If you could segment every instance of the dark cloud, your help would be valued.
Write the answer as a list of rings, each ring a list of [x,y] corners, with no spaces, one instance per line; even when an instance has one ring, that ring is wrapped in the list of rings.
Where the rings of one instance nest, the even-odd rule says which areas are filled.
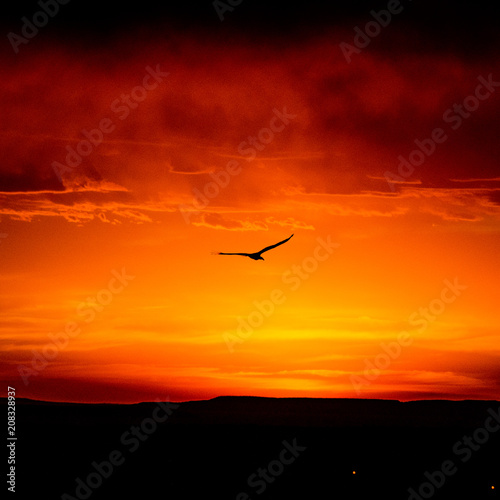
[[[238,145],[268,126],[274,109],[286,108],[298,117],[250,164],[243,162],[245,174],[218,198],[217,202],[231,204],[235,198],[257,200],[272,191],[274,179],[302,192],[335,194],[394,193],[384,176],[389,171],[400,178],[392,187],[397,194],[406,188],[460,189],[452,179],[491,178],[498,176],[497,160],[500,150],[497,138],[499,97],[496,91],[454,131],[442,118],[448,109],[474,92],[480,75],[487,77],[496,68],[498,36],[492,29],[490,3],[462,3],[400,2],[404,10],[348,64],[339,47],[340,42],[353,43],[354,27],[363,27],[371,18],[370,11],[384,9],[388,3],[356,2],[339,5],[243,2],[220,23],[211,2],[162,5],[146,1],[139,9],[124,5],[104,11],[92,1],[85,4],[69,2],[15,57],[4,48],[6,74],[0,85],[5,119],[0,126],[0,143],[5,154],[0,170],[1,191],[55,191],[84,189],[87,184],[109,182],[148,197],[166,187],[188,196],[194,186],[201,190],[211,179],[206,175],[224,167],[230,157],[242,160]],[[76,147],[84,132],[97,126],[102,118],[111,118],[116,129],[73,171],[59,179],[52,166],[54,161],[64,163],[68,147]],[[112,103],[141,83],[147,65],[158,65],[170,74],[163,84],[149,94],[122,122],[112,110]],[[415,141],[426,141],[436,127],[442,127],[449,137],[408,176],[401,177],[398,155],[407,158],[417,147]],[[22,3],[10,6],[3,23],[10,26],[39,7],[36,3]],[[116,192],[107,191],[108,200],[123,203]],[[92,41],[83,32],[92,25]],[[264,171],[269,183],[259,182]],[[245,194],[240,186],[244,179]]]
[[[0,172],[0,190],[4,192],[25,192],[48,191],[63,191],[64,187],[56,177],[51,176],[43,178],[37,175],[37,170],[32,166],[28,165],[19,173]]]
[[[293,31],[306,32],[344,23],[368,20],[370,11],[387,8],[388,0],[358,0],[354,2],[323,2],[316,0],[305,2],[291,2],[284,0],[276,0],[271,3],[264,0],[243,1],[226,13],[222,23],[211,1],[197,0],[186,2],[157,2],[153,0],[143,0],[140,5],[113,1],[107,3],[108,9],[103,9],[99,0],[89,0],[84,3],[70,2],[60,8],[60,12],[52,21],[54,31],[66,31],[73,33],[77,30],[91,29],[93,35],[100,34],[104,39],[109,32],[115,34],[116,30],[159,22],[170,23],[184,30],[204,28],[224,33],[239,32],[258,32],[267,34],[286,33],[293,37]],[[428,0],[416,2],[401,0],[405,22],[417,26],[425,25],[430,38],[438,37],[451,43],[455,40],[457,31],[465,34],[464,47],[467,42],[487,39],[495,25],[496,4],[483,0],[478,2],[445,0],[438,3]],[[11,25],[23,16],[40,9],[35,0],[22,0],[4,5],[3,23]],[[482,20],[480,24],[473,21]]]

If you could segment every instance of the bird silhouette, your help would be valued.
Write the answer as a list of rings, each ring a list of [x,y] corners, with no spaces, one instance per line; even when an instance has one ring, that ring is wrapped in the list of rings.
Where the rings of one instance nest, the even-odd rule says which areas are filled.
[[[234,255],[245,256],[250,258],[254,260],[264,260],[261,255],[265,252],[285,243],[293,236],[293,233],[290,237],[280,242],[270,246],[266,247],[258,252],[252,253],[229,253],[219,252],[218,255]]]

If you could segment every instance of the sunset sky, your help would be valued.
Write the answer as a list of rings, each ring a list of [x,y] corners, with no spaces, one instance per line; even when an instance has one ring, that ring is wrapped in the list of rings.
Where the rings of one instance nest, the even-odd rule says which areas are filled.
[[[31,39],[14,49],[7,33],[21,33],[23,15],[30,20],[40,7],[34,2],[22,4],[2,24],[0,99],[0,282],[1,380],[17,389],[17,396],[56,401],[123,402],[206,399],[220,395],[392,398],[498,399],[500,392],[500,350],[498,300],[500,233],[500,92],[499,39],[486,10],[430,11],[432,3],[401,2],[401,9],[370,43],[346,56],[343,43],[354,46],[355,26],[362,30],[387,3],[364,2],[357,9],[305,12],[279,1],[273,9],[245,0],[221,20],[210,1],[198,12],[166,7],[158,13],[145,1],[144,13],[102,13],[94,3],[68,3]],[[293,234],[293,239],[256,260],[213,252],[254,252]],[[366,371],[376,360],[384,369]],[[430,154],[418,153],[417,141]]]

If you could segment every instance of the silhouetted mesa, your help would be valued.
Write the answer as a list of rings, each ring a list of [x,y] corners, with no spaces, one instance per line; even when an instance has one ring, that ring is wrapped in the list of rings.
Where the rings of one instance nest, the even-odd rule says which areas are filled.
[[[217,497],[227,499],[364,499],[382,497],[387,500],[410,498],[409,488],[418,489],[445,460],[453,460],[457,471],[440,487],[434,486],[433,499],[493,499],[500,486],[500,433],[491,432],[484,444],[476,442],[488,416],[497,415],[500,423],[500,403],[496,401],[426,401],[402,402],[389,400],[234,397],[219,397],[209,400],[172,404],[144,403],[129,405],[52,403],[17,399],[17,498],[51,498],[69,500],[76,498],[103,499],[130,497],[188,499]],[[467,443],[463,436],[471,437],[470,460],[465,460]]]

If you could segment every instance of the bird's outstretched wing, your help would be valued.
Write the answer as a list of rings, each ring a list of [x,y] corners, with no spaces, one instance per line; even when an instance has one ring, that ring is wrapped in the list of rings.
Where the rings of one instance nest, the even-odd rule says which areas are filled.
[[[249,254],[247,253],[227,253],[219,252],[218,255],[236,255],[245,256],[249,256]]]
[[[276,247],[285,243],[293,236],[293,233],[290,237],[280,242],[270,246],[267,247],[256,253],[261,254]]]

